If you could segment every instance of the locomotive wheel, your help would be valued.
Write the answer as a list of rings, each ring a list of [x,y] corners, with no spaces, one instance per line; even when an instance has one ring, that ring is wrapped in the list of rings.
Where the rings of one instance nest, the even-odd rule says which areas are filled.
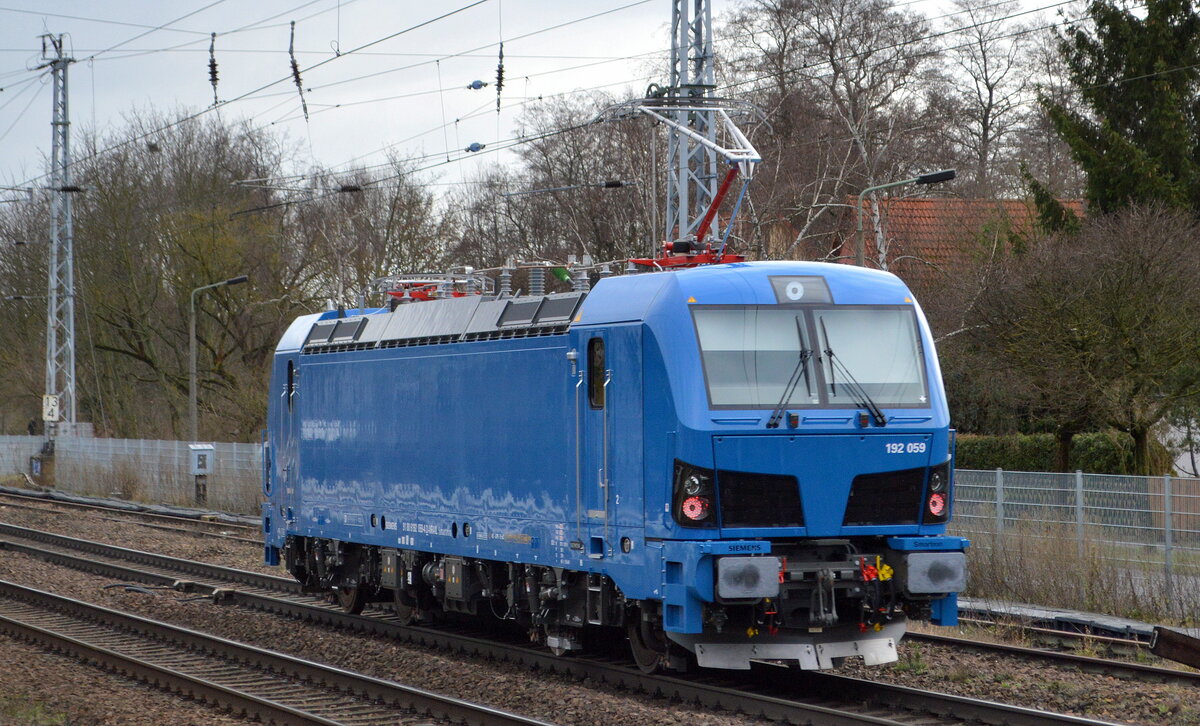
[[[418,620],[419,616],[417,609],[414,605],[406,604],[402,601],[400,593],[397,591],[393,599],[393,609],[401,624],[406,626],[411,625]]]
[[[357,586],[352,587],[341,587],[334,590],[335,597],[338,604],[344,612],[351,614],[360,614],[363,610],[367,601],[366,593],[363,588]]]
[[[627,635],[633,657],[640,670],[647,674],[652,674],[664,669],[667,659],[667,645],[665,637],[652,631],[649,624],[641,622],[639,618],[631,618],[627,625]]]

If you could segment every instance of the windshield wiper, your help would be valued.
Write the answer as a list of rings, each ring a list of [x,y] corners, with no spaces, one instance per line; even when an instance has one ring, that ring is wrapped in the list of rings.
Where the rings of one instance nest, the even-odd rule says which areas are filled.
[[[887,422],[886,417],[870,397],[864,388],[853,376],[848,369],[835,355],[830,346],[824,320],[820,319],[821,330],[825,345],[824,353],[830,360],[830,383],[832,395],[836,397],[836,384],[833,379],[834,368],[840,368],[843,375],[850,383],[853,391],[861,398],[860,403],[868,409],[877,426],[886,426]]]
[[[808,349],[802,349],[799,354],[798,362],[787,382],[783,395],[771,414],[766,425],[767,428],[777,428],[782,417],[786,406],[790,401],[796,387],[801,377],[805,380],[810,398],[812,394],[811,382],[809,376],[807,362],[811,357],[813,352]]]

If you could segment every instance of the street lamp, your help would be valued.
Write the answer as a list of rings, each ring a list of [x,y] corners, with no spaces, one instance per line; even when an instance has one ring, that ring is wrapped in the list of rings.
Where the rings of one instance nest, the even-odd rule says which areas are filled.
[[[202,291],[219,287],[244,283],[249,279],[246,275],[236,277],[196,288],[191,291],[189,314],[189,403],[190,441],[196,441],[198,437],[197,385],[196,321],[195,305],[196,294]]]
[[[862,200],[869,193],[893,187],[910,184],[928,185],[948,181],[954,179],[957,171],[949,169],[929,173],[912,178],[878,185],[864,189],[858,198],[857,239],[855,261],[857,266],[865,266],[865,252],[863,222],[863,207]]]

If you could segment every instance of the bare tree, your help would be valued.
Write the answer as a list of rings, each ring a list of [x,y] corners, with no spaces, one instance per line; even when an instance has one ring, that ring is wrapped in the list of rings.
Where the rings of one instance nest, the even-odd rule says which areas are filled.
[[[732,60],[728,63],[730,83],[767,109],[771,126],[764,147],[772,155],[766,168],[776,167],[789,180],[781,187],[771,178],[752,192],[753,207],[768,223],[787,220],[794,236],[773,246],[774,256],[789,256],[799,248],[828,258],[839,246],[835,237],[834,211],[846,206],[848,194],[907,173],[927,159],[934,121],[929,104],[931,87],[939,82],[935,66],[937,50],[927,38],[928,25],[923,17],[904,11],[886,0],[759,0],[741,5],[728,22]],[[876,252],[876,264],[886,269],[890,261],[880,201],[874,194],[869,201]]]
[[[1033,97],[1031,92],[1029,23],[1005,22],[1019,7],[1018,2],[985,3],[980,0],[954,0],[955,12],[948,17],[948,57],[954,61],[955,76],[951,94],[957,121],[946,126],[947,132],[968,163],[965,191],[976,196],[991,196],[999,192],[1012,192],[1020,188],[1019,174],[1011,161],[1014,136],[1026,120]]]
[[[496,265],[508,258],[563,260],[569,255],[588,255],[598,261],[647,255],[655,237],[651,224],[660,201],[655,195],[655,150],[659,132],[647,119],[638,118],[590,123],[616,99],[600,97],[583,101],[557,101],[529,111],[520,121],[519,133],[531,140],[516,151],[519,162],[514,169],[497,167],[484,173],[476,184],[458,194],[453,205],[462,210],[462,241],[453,254],[476,265]],[[605,182],[632,182],[627,186],[605,187]]]
[[[368,192],[339,194],[309,188],[294,192],[236,181],[280,177],[289,157],[287,141],[244,123],[226,123],[215,117],[170,125],[168,115],[133,115],[124,129],[103,139],[81,135],[75,177],[89,190],[76,199],[77,336],[81,418],[93,422],[103,434],[168,438],[184,432],[188,385],[188,324],[192,289],[241,274],[250,276],[249,285],[209,290],[196,298],[200,430],[203,436],[252,441],[264,422],[269,358],[281,333],[297,314],[319,310],[327,298],[352,302],[365,281],[444,248],[446,229],[429,193],[397,166],[386,183],[370,186],[368,177],[355,177]],[[44,301],[19,307],[21,323],[0,328],[0,363],[15,374],[0,377],[0,405],[29,411],[41,389]],[[45,247],[0,250],[0,290],[39,294],[45,279]],[[0,230],[45,240],[45,202],[0,210]]]

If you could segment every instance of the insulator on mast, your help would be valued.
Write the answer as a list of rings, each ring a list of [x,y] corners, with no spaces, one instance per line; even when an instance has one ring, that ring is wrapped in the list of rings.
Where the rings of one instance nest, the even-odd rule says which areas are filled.
[[[545,285],[545,267],[534,267],[530,269],[530,294],[533,296],[544,296],[546,288]]]
[[[587,292],[590,288],[590,283],[588,269],[581,267],[574,269],[572,273],[572,291],[582,291]]]
[[[499,293],[500,297],[509,297],[512,293],[512,282],[513,272],[511,267],[507,266],[501,269],[499,277]]]

